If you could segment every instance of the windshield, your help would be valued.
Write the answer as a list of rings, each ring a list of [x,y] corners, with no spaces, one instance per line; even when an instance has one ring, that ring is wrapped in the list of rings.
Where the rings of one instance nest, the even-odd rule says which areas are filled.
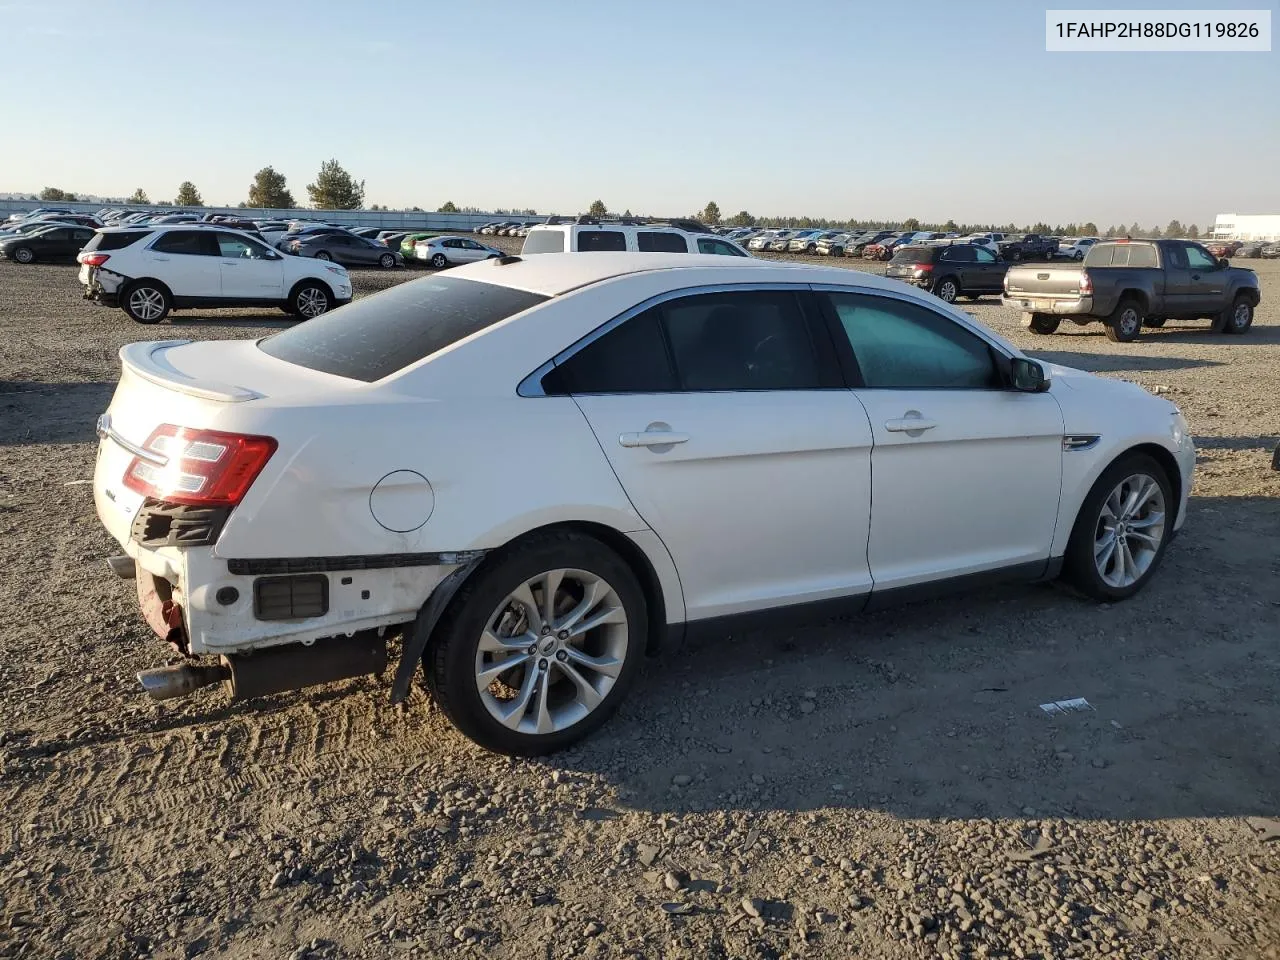
[[[401,284],[305,322],[260,341],[258,346],[267,354],[290,363],[347,378],[371,382],[382,379],[500,321],[546,301],[548,297],[501,286],[457,278],[434,276]]]

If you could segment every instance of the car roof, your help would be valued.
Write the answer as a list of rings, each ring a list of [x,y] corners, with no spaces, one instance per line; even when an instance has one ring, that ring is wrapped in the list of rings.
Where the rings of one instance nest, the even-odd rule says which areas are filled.
[[[841,268],[708,254],[602,252],[536,254],[506,263],[496,260],[483,261],[453,268],[448,275],[501,285],[547,296],[557,296],[579,288],[628,274],[665,270],[689,274],[690,283],[701,282],[696,274],[760,273],[759,282],[820,283],[863,286],[881,289],[900,289],[900,283],[868,273]],[[705,282],[714,283],[718,279],[711,275]]]

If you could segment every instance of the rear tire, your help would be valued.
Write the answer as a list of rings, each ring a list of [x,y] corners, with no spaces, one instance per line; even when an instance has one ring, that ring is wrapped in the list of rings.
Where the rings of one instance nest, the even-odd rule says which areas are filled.
[[[1056,332],[1060,323],[1060,319],[1051,315],[1041,314],[1032,314],[1029,325],[1029,329],[1034,333],[1040,335],[1050,335]]]
[[[382,269],[390,270],[395,268],[396,264],[394,255],[387,253],[389,254],[384,254],[379,257],[379,263]]]
[[[610,549],[593,538],[573,532],[550,532],[493,553],[459,590],[437,626],[423,664],[428,685],[441,709],[464,735],[491,751],[514,756],[537,756],[560,750],[593,732],[615,712],[637,675],[646,642],[648,614],[642,589],[628,565]],[[580,612],[580,621],[601,619],[598,625],[575,637],[548,627],[542,592],[550,582],[558,585],[552,588],[554,620],[565,621]],[[527,633],[530,646],[508,642]],[[505,661],[513,664],[506,672],[492,672]],[[546,721],[546,732],[536,732],[540,716]],[[481,687],[482,669],[493,681]],[[540,698],[548,710],[539,714]],[[509,714],[505,722],[494,712]],[[591,658],[604,669],[592,668]],[[523,695],[526,706],[516,706]]]
[[[1240,335],[1246,333],[1253,323],[1254,307],[1246,297],[1238,297],[1225,312],[1221,326],[1221,332],[1232,335]]]
[[[1171,482],[1163,467],[1151,457],[1142,453],[1131,453],[1122,456],[1102,473],[1085,499],[1074,524],[1064,560],[1063,577],[1090,598],[1105,602],[1123,600],[1139,591],[1158,567],[1172,533],[1178,507],[1173,499]],[[1123,510],[1131,497],[1139,501],[1128,515]],[[1136,569],[1130,562],[1142,568],[1132,583],[1126,581]],[[1149,483],[1154,483],[1158,490],[1153,492]]]
[[[15,249],[12,256],[15,261],[24,265],[33,263],[36,259],[33,251],[29,247],[23,246]]]
[[[960,286],[959,282],[956,278],[948,276],[941,278],[935,282],[932,292],[940,299],[949,304],[954,304],[960,294]]]
[[[1108,339],[1114,342],[1132,342],[1136,340],[1141,332],[1143,319],[1141,303],[1133,299],[1125,299],[1120,302],[1116,309],[1105,322],[1105,332]]]
[[[120,299],[122,309],[136,322],[148,325],[157,324],[165,319],[172,307],[172,300],[167,290],[157,282],[143,280],[133,283],[125,288]]]
[[[323,250],[315,253],[315,259],[329,261],[332,259],[329,253]]]
[[[443,253],[437,253],[430,258],[430,263],[433,268],[438,269],[444,269],[447,265],[447,259]]]

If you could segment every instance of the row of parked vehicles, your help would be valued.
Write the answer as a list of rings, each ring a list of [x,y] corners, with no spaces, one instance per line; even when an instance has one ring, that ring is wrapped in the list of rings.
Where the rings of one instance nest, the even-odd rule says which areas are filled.
[[[1080,241],[1098,238],[1067,238],[1047,237],[1036,234],[1016,235],[999,232],[975,233],[963,236],[957,232],[876,230],[859,232],[813,229],[722,228],[720,233],[750,250],[795,253],[817,256],[854,257],[885,261],[891,260],[898,250],[909,245],[934,242],[966,243],[983,247],[1002,259],[1010,261],[1051,259],[1059,256],[1082,257]]]

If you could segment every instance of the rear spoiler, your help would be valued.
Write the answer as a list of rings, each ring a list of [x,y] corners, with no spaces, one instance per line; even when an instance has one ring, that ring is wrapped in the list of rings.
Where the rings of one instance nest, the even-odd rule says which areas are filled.
[[[193,341],[182,340],[139,342],[128,344],[120,349],[119,354],[123,367],[133,374],[152,383],[186,394],[209,400],[223,402],[240,402],[262,398],[262,394],[240,386],[192,378],[173,367],[163,358],[163,353],[169,349],[188,344]]]

